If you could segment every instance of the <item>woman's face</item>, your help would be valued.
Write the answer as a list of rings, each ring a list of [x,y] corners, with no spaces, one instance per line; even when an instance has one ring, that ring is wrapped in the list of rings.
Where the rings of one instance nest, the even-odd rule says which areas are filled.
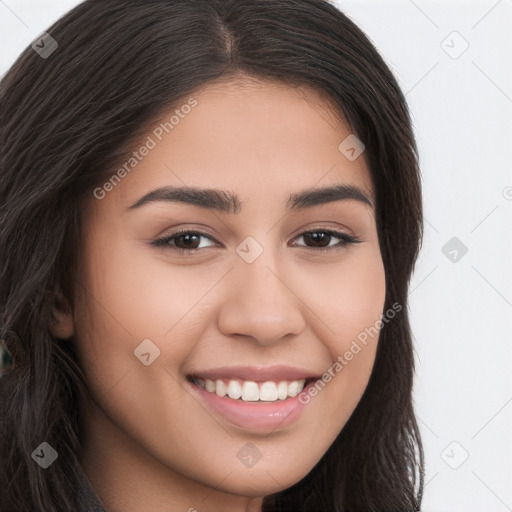
[[[352,132],[332,116],[316,93],[264,82],[214,83],[189,98],[143,138],[132,161],[105,186],[96,190],[85,218],[81,276],[78,281],[75,311],[57,327],[74,337],[94,401],[84,414],[83,465],[102,500],[125,510],[169,510],[169,502],[186,510],[240,510],[241,504],[292,486],[309,472],[335,440],[363,394],[373,366],[378,336],[363,345],[356,337],[378,321],[385,305],[385,278],[373,210],[364,198],[373,203],[374,190],[361,148],[347,137]],[[325,374],[332,375],[313,391],[309,380]]]

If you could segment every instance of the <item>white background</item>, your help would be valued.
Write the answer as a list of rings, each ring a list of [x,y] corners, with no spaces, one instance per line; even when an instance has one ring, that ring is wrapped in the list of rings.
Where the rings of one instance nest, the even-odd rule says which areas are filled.
[[[425,234],[423,247],[411,287],[410,310],[417,355],[416,405],[425,446],[426,464],[425,512],[512,512],[512,377],[510,371],[512,356],[512,0],[450,1],[404,0],[340,1],[336,4],[367,33],[397,77],[409,103],[420,151],[424,191]],[[55,20],[80,2],[74,0],[42,1],[0,0],[0,74],[5,73],[20,52]],[[454,236],[458,239],[459,248],[448,246],[444,254],[442,249]],[[468,248],[463,256],[460,243]]]

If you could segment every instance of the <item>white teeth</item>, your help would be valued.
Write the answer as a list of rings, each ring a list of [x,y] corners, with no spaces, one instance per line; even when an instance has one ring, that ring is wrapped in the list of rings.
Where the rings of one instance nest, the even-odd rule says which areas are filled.
[[[259,389],[257,383],[252,381],[244,381],[242,389],[242,400],[247,401],[259,401]]]
[[[221,397],[225,396],[227,392],[227,388],[225,384],[222,380],[218,379],[215,384],[216,384],[216,389],[215,391],[217,395]]]
[[[303,390],[305,383],[305,379],[293,381],[281,381],[277,382],[269,381],[259,384],[253,381],[242,381],[234,379],[227,381],[220,379],[215,380],[195,378],[195,382],[208,392],[215,393],[220,397],[227,396],[232,399],[250,402],[260,401],[271,402],[297,396]]]
[[[292,397],[295,397],[298,393],[298,382],[296,381],[292,381],[288,386],[288,395]]]
[[[237,399],[241,397],[242,395],[242,388],[239,383],[238,381],[232,380],[229,382],[228,389],[228,396],[233,399]]]
[[[266,382],[262,384],[259,393],[259,397],[261,401],[274,401],[278,399],[277,390],[277,385],[273,382]]]
[[[288,384],[283,381],[278,384],[277,389],[277,394],[279,399],[282,400],[286,399],[288,394]]]

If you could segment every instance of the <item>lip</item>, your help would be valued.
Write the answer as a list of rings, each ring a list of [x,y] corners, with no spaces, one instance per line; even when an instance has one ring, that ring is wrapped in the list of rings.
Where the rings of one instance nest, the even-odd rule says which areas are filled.
[[[299,418],[304,408],[304,404],[299,401],[300,392],[297,396],[274,402],[245,402],[241,400],[235,400],[228,397],[220,397],[215,393],[206,391],[202,387],[188,380],[187,385],[191,388],[191,392],[210,410],[217,416],[246,431],[257,433],[269,433],[283,429],[295,423]],[[303,390],[314,384],[313,380]]]
[[[315,379],[319,378],[316,372],[309,370],[295,367],[280,365],[268,366],[270,367],[254,366],[240,366],[222,367],[191,373],[187,376],[205,379],[205,378],[213,380],[220,379],[233,379],[248,380],[260,383],[267,381],[272,381],[276,382],[283,381],[290,381],[304,379]]]

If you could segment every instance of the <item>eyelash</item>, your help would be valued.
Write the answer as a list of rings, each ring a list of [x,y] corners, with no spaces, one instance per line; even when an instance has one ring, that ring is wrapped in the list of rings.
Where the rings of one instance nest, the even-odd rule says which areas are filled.
[[[186,230],[182,230],[167,236],[159,238],[150,243],[152,244],[150,245],[181,254],[195,252],[205,249],[203,248],[197,248],[185,249],[176,247],[169,245],[169,242],[183,235],[198,235],[206,238],[213,242],[217,242],[214,238],[207,234],[199,231]],[[337,238],[339,238],[343,241],[333,246],[323,247],[309,247],[311,249],[322,252],[328,252],[341,249],[350,244],[360,243],[361,241],[354,237],[345,233],[329,229],[318,229],[314,230],[310,230],[299,234],[296,238],[313,233],[326,233]],[[300,246],[307,248],[309,246]]]

